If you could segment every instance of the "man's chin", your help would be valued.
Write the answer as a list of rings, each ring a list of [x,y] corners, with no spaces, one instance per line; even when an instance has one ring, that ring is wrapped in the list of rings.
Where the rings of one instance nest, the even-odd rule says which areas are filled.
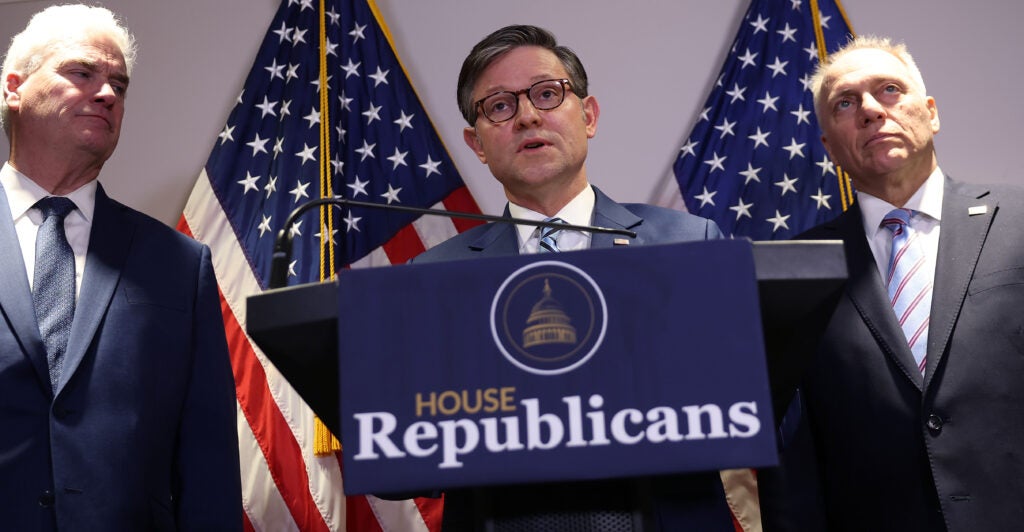
[[[543,191],[550,190],[559,180],[557,176],[539,173],[532,173],[528,175],[520,175],[513,179],[504,182],[505,188],[515,191],[520,191],[533,194]]]
[[[895,170],[906,164],[908,160],[908,153],[900,147],[890,147],[886,149],[882,149],[870,152],[865,160],[862,161],[862,166],[867,170],[877,172],[883,172]]]
[[[82,132],[79,136],[79,144],[82,149],[99,154],[105,153],[109,156],[115,149],[119,141],[119,135],[106,130],[88,130]]]

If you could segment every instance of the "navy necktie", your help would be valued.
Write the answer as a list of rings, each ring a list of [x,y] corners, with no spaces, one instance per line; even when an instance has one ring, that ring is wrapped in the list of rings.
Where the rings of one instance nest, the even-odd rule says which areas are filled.
[[[44,220],[38,231],[36,240],[33,285],[33,301],[40,332],[46,348],[51,386],[56,390],[69,337],[75,308],[75,258],[64,231],[64,218],[75,208],[75,204],[67,198],[52,196],[41,200],[34,205],[44,214]]]
[[[556,234],[563,228],[560,227],[541,227],[539,237],[539,253],[552,252],[558,252],[560,251],[557,244]],[[566,222],[560,218],[555,217],[546,219],[543,221],[555,223],[565,224]]]

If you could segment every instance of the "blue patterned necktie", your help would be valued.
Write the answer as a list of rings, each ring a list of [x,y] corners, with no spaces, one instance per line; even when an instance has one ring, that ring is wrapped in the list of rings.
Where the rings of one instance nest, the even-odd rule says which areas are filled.
[[[914,212],[908,209],[895,209],[886,215],[881,224],[893,232],[892,248],[887,279],[887,289],[891,304],[920,370],[924,374],[926,363],[926,354],[933,281],[929,276],[925,265],[928,260],[918,235],[909,224]]]
[[[541,227],[539,237],[539,253],[559,252],[556,235],[562,228],[560,227]],[[560,218],[554,217],[543,220],[546,222],[565,224],[566,222]]]
[[[33,285],[33,301],[40,332],[46,348],[51,386],[56,390],[69,337],[75,308],[75,258],[64,231],[64,218],[75,208],[75,204],[67,198],[52,196],[40,200],[34,206],[42,211],[45,219],[37,231]]]

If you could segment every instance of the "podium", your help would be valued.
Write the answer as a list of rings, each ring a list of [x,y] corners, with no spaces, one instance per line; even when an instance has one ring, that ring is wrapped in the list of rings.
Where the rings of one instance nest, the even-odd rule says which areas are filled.
[[[841,240],[817,241],[754,242],[718,240],[710,242],[694,242],[668,247],[651,246],[627,250],[603,250],[559,254],[559,259],[594,257],[597,263],[613,262],[611,269],[620,268],[632,275],[640,268],[643,279],[654,273],[642,267],[647,262],[670,262],[681,252],[686,262],[697,264],[719,261],[723,264],[737,261],[734,256],[720,257],[722,251],[733,253],[737,247],[748,247],[745,253],[752,264],[748,266],[750,279],[725,284],[751,284],[754,312],[739,312],[740,319],[759,321],[756,327],[744,327],[744,333],[729,336],[743,336],[755,330],[764,335],[749,355],[750,363],[731,363],[742,373],[747,365],[759,367],[772,416],[764,421],[760,436],[767,438],[771,460],[775,459],[774,430],[792,397],[805,367],[810,361],[824,326],[840,297],[847,277],[846,261]],[[343,286],[346,280],[354,278],[391,287],[391,279],[402,279],[392,289],[408,302],[412,297],[436,289],[427,277],[443,274],[461,279],[477,269],[503,269],[509,261],[519,271],[529,267],[531,261],[543,261],[537,255],[512,259],[485,259],[419,266],[415,265],[342,272],[339,281],[299,285],[271,291],[249,298],[247,312],[247,330],[249,335],[329,428],[342,439],[345,450],[345,487],[348,494],[367,491],[348,489],[357,463],[348,461],[371,439],[355,440],[352,435],[352,419],[346,419],[347,427],[341,424],[341,403],[350,409],[355,400],[340,393],[340,374],[351,387],[353,373],[360,377],[381,353],[372,352],[354,360],[348,353],[346,372],[339,369],[339,338],[347,339],[363,332],[347,321],[339,324],[339,319],[352,320],[352,306],[374,315],[384,312],[378,304],[368,309],[360,299],[373,299],[373,292],[352,294],[353,286]],[[717,474],[662,475],[657,469],[661,458],[655,457],[646,464],[634,454],[629,459],[619,460],[594,453],[593,463],[628,462],[628,468],[640,468],[638,476],[622,473],[630,470],[621,468],[609,475],[598,472],[593,478],[577,476],[562,478],[559,468],[564,460],[558,457],[545,461],[528,459],[487,471],[476,478],[461,478],[449,484],[410,480],[416,477],[432,479],[431,473],[451,474],[452,470],[464,469],[462,462],[448,469],[434,468],[412,475],[401,469],[402,484],[386,480],[388,475],[375,475],[369,493],[401,493],[423,495],[426,487],[446,489],[445,522],[452,514],[466,521],[455,524],[473,528],[517,519],[520,508],[531,507],[541,514],[558,513],[567,503],[571,512],[580,512],[588,516],[611,508],[610,514],[633,520],[632,530],[652,528],[651,522],[665,522],[665,515],[653,516],[660,501],[686,493],[699,481],[706,485],[717,482]],[[728,322],[736,317],[729,311],[710,319],[699,316],[709,312],[698,294],[702,287],[694,288],[694,302],[684,302],[684,313],[695,313],[705,328],[707,323]],[[731,264],[704,266],[700,273],[713,280],[696,283],[713,285],[708,290],[715,292],[721,289],[723,280],[730,281]],[[582,393],[577,401],[578,417],[593,420],[592,415],[605,415],[601,408],[592,408],[595,394]],[[734,467],[764,467],[773,463],[760,458],[748,458],[745,448],[731,453],[742,455],[733,461]],[[436,440],[424,439],[426,425],[419,423],[421,431],[406,430],[406,443],[427,441],[418,448],[421,452]],[[442,324],[446,312],[455,312],[459,307],[448,301],[426,321]],[[647,300],[630,301],[635,282],[608,289],[625,291],[629,305],[647,308]],[[690,354],[681,348],[679,359],[694,358],[707,359],[713,354],[705,350]],[[515,373],[514,361],[498,360],[501,375]],[[691,443],[684,439],[684,454],[697,445],[717,445],[710,438]],[[667,472],[702,471],[684,463],[673,465]],[[542,374],[530,377],[542,384],[563,376]],[[589,386],[591,378],[587,376],[573,383],[569,388]],[[458,360],[477,363],[474,350]],[[531,397],[527,387],[519,387],[517,397]],[[675,293],[671,300],[688,299],[690,292]],[[454,451],[444,459],[455,462],[463,456]],[[496,387],[493,404],[501,404],[501,390]],[[533,461],[541,462],[540,473],[528,469]],[[388,465],[386,456],[375,456],[383,469]],[[638,361],[635,365],[662,363],[659,359]],[[373,419],[377,429],[388,420],[382,417]],[[567,427],[565,440],[578,438]],[[445,300],[457,299],[462,295],[445,293]],[[562,402],[576,397],[567,392],[561,396]],[[614,296],[609,294],[608,303],[614,313]],[[697,500],[710,498],[706,493],[693,495]],[[377,346],[361,342],[362,351]],[[569,502],[564,502],[567,491],[575,495]],[[395,433],[393,440],[400,446],[402,437]],[[452,340],[447,343],[457,349],[461,342]],[[492,313],[501,308],[496,297]],[[665,302],[657,302],[652,307],[659,310]],[[683,339],[679,345],[690,346],[690,340]],[[437,365],[457,365],[450,360]],[[495,471],[510,476],[496,478]],[[482,371],[483,376],[493,375],[494,371]],[[465,421],[457,419],[449,428]],[[545,310],[545,306],[539,303],[533,306]],[[720,370],[713,379],[722,379]],[[470,343],[490,343],[477,339]],[[618,412],[628,412],[631,408],[621,408]],[[543,408],[536,418],[546,415]],[[398,346],[403,349],[414,340]],[[512,479],[498,482],[495,478]],[[614,366],[628,369],[629,365]]]
[[[756,242],[752,243],[774,412],[778,419],[784,412],[801,374],[819,338],[815,333],[823,330],[846,281],[847,269],[841,240],[832,241]],[[340,434],[338,394],[338,337],[337,320],[339,303],[336,282],[306,284],[267,291],[247,299],[247,332],[332,432]]]
[[[841,294],[847,275],[846,263],[841,241],[753,242],[719,240],[707,242],[693,242],[680,245],[643,247],[630,250],[599,250],[561,254],[558,260],[579,259],[582,271],[594,265],[612,269],[611,275],[593,274],[599,284],[603,282],[606,292],[623,292],[624,297],[608,294],[600,300],[610,308],[610,313],[621,319],[622,309],[636,308],[655,315],[668,304],[676,305],[673,312],[692,315],[678,315],[680,321],[695,321],[697,325],[678,341],[679,348],[672,351],[680,361],[670,361],[669,369],[657,369],[655,373],[697,373],[684,387],[695,389],[699,386],[708,385],[702,395],[737,386],[741,390],[758,388],[756,373],[753,380],[743,381],[746,372],[767,374],[767,383],[763,388],[773,416],[765,422],[709,429],[710,436],[703,434],[681,438],[685,451],[666,454],[674,459],[680,454],[692,453],[698,461],[704,456],[713,456],[711,463],[716,465],[702,470],[718,469],[721,463],[732,463],[734,467],[757,467],[772,464],[763,458],[752,458],[750,463],[743,461],[753,447],[735,447],[723,453],[708,449],[729,445],[727,435],[737,434],[736,440],[741,443],[755,432],[770,445],[768,452],[774,460],[774,428],[794,393],[804,368],[810,360],[821,332]],[[358,315],[346,310],[357,305],[364,312],[379,316],[387,305],[406,307],[413,304],[412,295],[436,298],[438,311],[429,316],[424,310],[410,312],[403,308],[402,320],[411,321],[409,315],[420,316],[429,323],[428,329],[444,323],[447,314],[459,312],[461,297],[470,297],[445,288],[479,270],[513,270],[526,273],[528,278],[540,277],[529,268],[543,260],[536,256],[505,259],[488,259],[448,263],[421,266],[416,265],[366,270],[342,272],[337,282],[300,285],[267,292],[249,299],[247,313],[247,329],[250,336],[333,432],[341,436],[346,450],[346,492],[352,492],[348,484],[357,463],[348,461],[354,455],[363,454],[376,460],[374,467],[385,469],[389,466],[388,457],[407,458],[409,453],[425,455],[428,450],[441,446],[429,468],[415,474],[400,474],[402,483],[388,480],[383,474],[368,485],[371,492],[382,493],[397,491],[420,490],[428,485],[426,480],[415,480],[418,474],[421,479],[432,479],[431,472],[452,475],[453,470],[465,470],[461,451],[472,437],[482,441],[485,436],[469,434],[476,430],[464,419],[451,420],[447,426],[427,424],[422,418],[441,417],[435,410],[444,408],[446,404],[435,399],[444,395],[429,396],[426,389],[409,390],[407,396],[416,393],[417,417],[410,420],[410,428],[404,434],[404,440],[397,432],[389,439],[382,436],[388,423],[394,424],[393,415],[357,413],[366,423],[354,431],[355,426],[350,413],[342,425],[341,406],[343,402],[351,411],[351,404],[363,398],[340,395],[339,374],[351,388],[363,379],[380,379],[364,375],[372,371],[378,357],[415,346],[420,340],[383,339],[382,344],[388,353],[372,352],[378,344],[364,341],[358,344],[359,353],[346,355],[346,371],[339,371],[339,339],[346,339],[344,349],[366,324],[353,325],[349,322]],[[634,468],[643,475],[657,475],[659,465],[665,458],[655,456],[645,463],[645,456],[629,455],[628,459],[609,458],[608,449],[617,445],[603,433],[606,425],[612,433],[616,424],[625,439],[644,433],[643,423],[631,407],[601,408],[613,403],[612,395],[577,391],[592,385],[594,374],[586,374],[577,380],[569,380],[569,390],[545,403],[545,407],[568,405],[564,429],[545,426],[542,435],[525,437],[539,439],[538,446],[543,446],[545,438],[553,439],[552,433],[563,432],[567,446],[590,447],[591,460],[607,468],[610,462],[616,469],[606,478],[599,471],[593,479],[631,477]],[[437,483],[433,487],[445,488],[470,488],[477,485],[560,481],[562,461],[573,461],[546,449],[535,454],[542,457],[514,461],[517,452],[506,452],[513,460],[512,465],[486,471],[477,477],[453,476],[450,484]],[[515,374],[528,372],[529,384],[516,386],[516,399],[535,396],[536,387],[564,378],[559,372],[585,371],[591,362],[584,360],[580,364],[553,369],[549,366],[515,367],[523,363],[527,366],[533,364],[528,360],[519,363],[511,357],[508,361],[499,359],[495,369],[486,364],[481,371],[474,368],[489,385],[509,379]],[[734,337],[750,336],[752,330],[763,335],[763,342],[752,343],[752,354],[739,354],[740,358],[727,360],[725,364],[735,368],[733,373],[720,367],[701,366],[690,372],[687,357],[706,361],[715,357],[715,346],[736,343]],[[453,350],[466,349],[470,351],[455,359],[436,364],[449,370],[464,364],[480,364],[478,352],[498,350],[490,346],[485,350],[471,347],[489,343],[489,336],[449,339],[439,344]],[[752,295],[738,297],[753,299],[754,311],[738,309],[736,313],[720,311],[722,301],[710,306],[707,302],[720,292],[750,283]],[[688,272],[680,280],[670,276],[668,283],[685,285],[683,291],[672,292],[668,286],[662,291],[655,282],[654,291],[640,297],[632,293],[644,290],[642,284],[659,273],[648,267],[653,263],[662,270]],[[374,305],[367,311],[363,302],[374,298],[374,292],[363,285],[392,287],[404,301]],[[546,281],[543,290],[523,288],[520,292],[537,295],[534,299],[548,298],[552,289],[559,296],[564,296],[564,290],[552,280],[551,287]],[[617,350],[628,351],[631,345],[644,346],[642,350],[651,351],[649,338],[618,339]],[[733,335],[709,330],[709,334],[719,336],[708,339],[695,339],[701,328],[718,328],[717,323],[725,323],[728,331],[737,330]],[[534,406],[535,412],[525,412],[535,421],[548,415],[540,401],[529,399],[521,402],[527,406]],[[522,343],[536,342],[540,334],[536,322],[523,330]],[[672,465],[668,472],[700,471],[700,467],[682,460]],[[493,317],[504,309],[510,309],[514,306],[495,295],[494,303],[489,305]],[[652,382],[651,388],[672,388],[655,382],[658,375],[643,374],[634,380],[638,383]],[[665,363],[666,354],[660,354],[651,359],[637,359],[633,366]],[[685,413],[706,411],[684,402],[679,424],[685,425]],[[457,447],[452,452],[445,451],[441,434],[447,431],[454,435],[449,443]],[[541,301],[532,304],[532,312],[545,314],[550,319],[549,307]],[[490,404],[502,405],[502,387],[494,386]],[[736,383],[699,383],[703,380],[733,381],[721,375],[736,374]],[[511,275],[502,284],[503,290],[515,292],[515,283]],[[539,459],[548,459],[537,472],[528,471],[530,464]],[[630,372],[632,365],[628,363],[609,366],[616,368],[612,372]],[[573,423],[595,433],[583,438],[579,429],[573,435]],[[625,278],[638,272],[640,278],[627,282],[616,282],[614,278]],[[579,474],[572,470],[574,476],[565,480],[586,480],[589,473]],[[736,266],[739,273],[733,273],[733,263],[741,263],[746,260],[753,263],[744,270],[741,264]],[[435,288],[432,277],[447,275],[447,279]],[[751,421],[753,411],[738,414],[738,419]],[[616,358],[639,357],[645,353],[622,353]],[[608,337],[624,334],[611,326]],[[733,461],[713,461],[731,453]],[[652,408],[646,411],[647,417],[664,409]],[[638,439],[618,446],[628,450]],[[686,350],[692,345],[705,346],[690,353]],[[585,280],[568,280],[569,284],[586,284]],[[585,335],[585,327],[577,327],[581,340]],[[532,316],[526,321],[551,323],[551,319],[536,321]],[[499,327],[492,326],[493,335],[497,341]],[[750,274],[750,279],[731,279],[730,275],[741,277]],[[725,402],[734,406],[749,404],[742,402],[729,403],[731,399]],[[659,300],[658,292],[672,293]],[[403,440],[405,446],[388,451],[388,446],[401,446]],[[638,445],[658,446],[642,440]],[[366,412],[367,408],[359,406],[355,412]],[[438,296],[429,290],[440,290],[443,297]],[[703,413],[697,413],[694,418],[704,420]],[[551,279],[566,275],[555,273],[550,275]],[[561,426],[552,416],[547,421]],[[763,426],[760,431],[749,430],[755,426]],[[606,360],[616,356],[600,354]],[[756,447],[763,451],[766,444],[762,443]],[[638,394],[645,395],[649,390],[639,390]],[[363,449],[369,446],[375,452],[367,452]],[[376,411],[395,407],[371,408]],[[763,407],[759,414],[764,415],[768,409]],[[630,273],[615,273],[616,268]],[[556,452],[571,450],[557,447]],[[369,432],[371,436],[361,436],[361,432]],[[678,267],[670,264],[674,260],[679,262]],[[600,417],[602,426],[593,421]],[[354,284],[346,280],[359,278]],[[432,302],[422,303],[429,309]],[[495,483],[494,478],[507,480]],[[352,432],[359,432],[357,440]],[[721,440],[715,443],[716,434]],[[555,356],[560,361],[565,357]]]

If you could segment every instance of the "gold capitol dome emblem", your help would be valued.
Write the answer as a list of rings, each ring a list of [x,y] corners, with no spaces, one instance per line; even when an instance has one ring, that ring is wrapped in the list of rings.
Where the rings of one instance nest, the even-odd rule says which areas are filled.
[[[577,266],[560,261],[542,260],[529,263],[510,273],[497,289],[492,300],[489,320],[492,337],[498,352],[519,369],[539,375],[557,375],[571,371],[581,366],[597,352],[603,340],[608,324],[607,304],[599,286],[589,274]]]
[[[562,305],[553,296],[549,281],[545,279],[541,298],[533,307],[527,319],[527,326],[523,331],[523,347],[527,348],[535,346],[555,344],[564,344],[575,345],[577,341],[577,334],[569,316],[563,309]]]

